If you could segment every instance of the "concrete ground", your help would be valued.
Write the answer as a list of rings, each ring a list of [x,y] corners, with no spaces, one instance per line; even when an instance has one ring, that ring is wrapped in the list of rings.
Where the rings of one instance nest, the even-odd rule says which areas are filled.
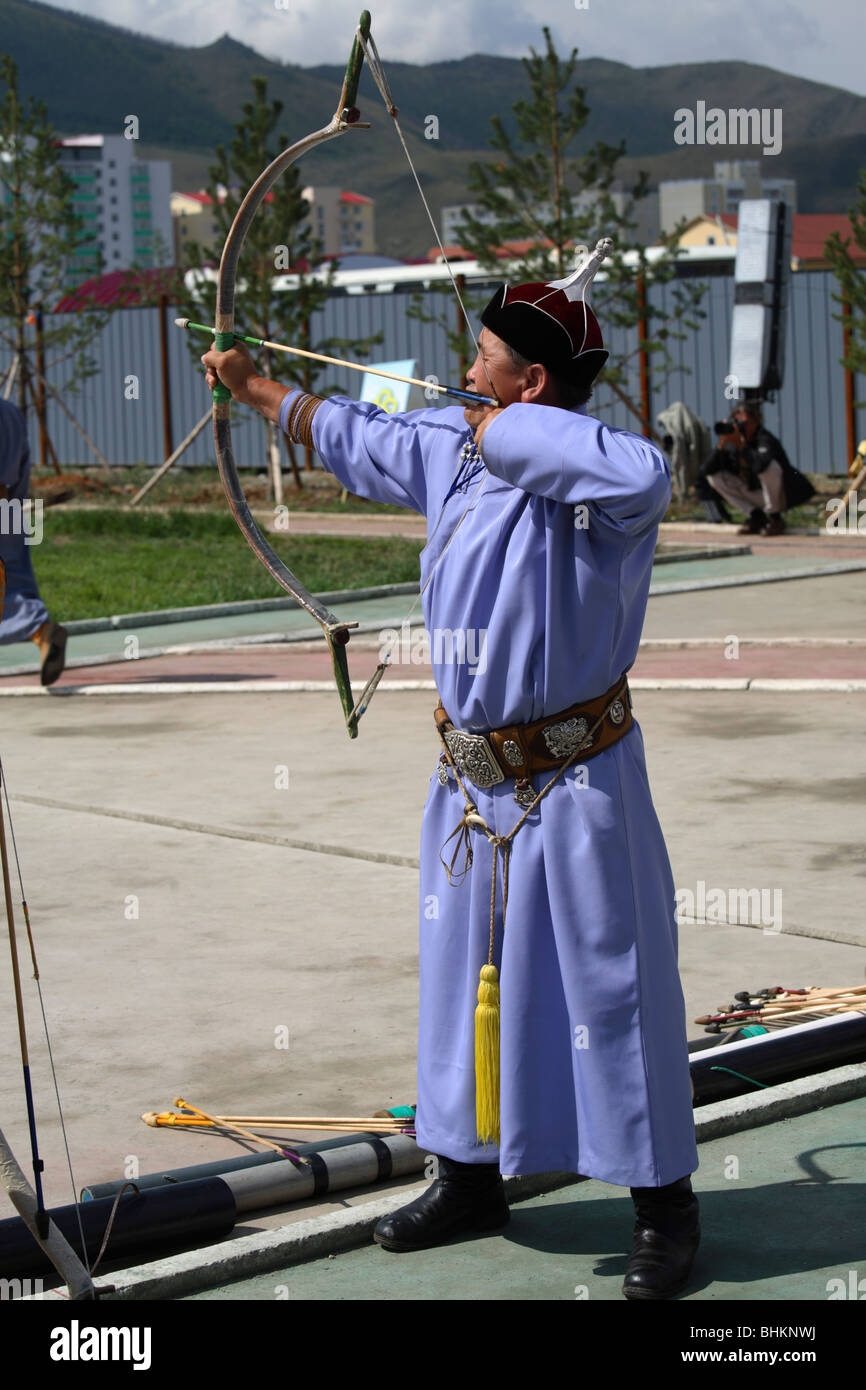
[[[63,678],[69,697],[39,691],[35,677],[10,673],[0,679],[5,731],[0,742],[26,896],[29,903],[77,1185],[234,1155],[239,1147],[225,1138],[148,1128],[139,1115],[169,1108],[178,1095],[206,1109],[228,1113],[359,1114],[415,1099],[417,857],[421,807],[439,750],[431,729],[431,690],[401,688],[430,678],[427,668],[392,671],[350,743],[333,690],[281,690],[285,681],[328,680],[327,658],[303,644],[244,647],[244,623],[217,622],[229,647],[71,669]],[[861,572],[814,575],[819,564],[866,562],[866,537],[854,544],[783,537],[792,568],[813,567],[813,578],[661,593],[651,598],[635,680],[635,711],[646,741],[650,781],[679,889],[694,896],[695,914],[682,913],[680,957],[690,1037],[703,1036],[694,1019],[747,987],[863,984],[866,931],[857,893],[866,875],[863,823],[862,692],[866,663]],[[70,1189],[19,912],[26,1007],[49,1204],[69,1202]],[[27,1135],[14,1015],[8,1007],[0,1020],[0,1126],[26,1168]],[[588,1254],[605,1257],[616,1192],[602,1198],[587,1184],[561,1202],[593,1205]],[[351,1193],[298,1210],[268,1214],[244,1227],[273,1225],[370,1199],[370,1193]],[[780,908],[771,921],[745,915],[730,890],[762,889]],[[702,919],[697,907],[712,887],[726,892],[725,921]],[[375,654],[355,638],[353,674],[369,674]],[[382,625],[410,606],[404,595],[370,617]],[[791,690],[779,682],[828,679],[834,687]],[[8,956],[0,967],[0,989],[11,999]],[[687,688],[691,680],[710,686],[736,679],[737,688]],[[693,582],[713,574],[708,560]]]

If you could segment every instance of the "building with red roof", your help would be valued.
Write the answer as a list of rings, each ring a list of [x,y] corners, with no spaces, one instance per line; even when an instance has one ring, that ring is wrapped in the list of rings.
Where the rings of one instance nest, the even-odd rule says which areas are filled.
[[[310,204],[309,219],[313,232],[322,244],[322,257],[334,257],[354,253],[375,254],[375,201],[355,192],[327,186],[307,186],[302,191]],[[214,212],[214,200],[202,190],[194,193],[177,192],[171,195],[171,206],[174,234],[175,255],[179,264],[187,263],[190,244],[197,243],[217,258],[222,239]],[[274,195],[267,194],[266,202]],[[223,189],[220,200],[226,195]]]

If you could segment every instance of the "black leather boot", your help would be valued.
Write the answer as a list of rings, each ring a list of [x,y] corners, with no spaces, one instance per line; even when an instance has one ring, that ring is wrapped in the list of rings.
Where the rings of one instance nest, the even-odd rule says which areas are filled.
[[[507,1224],[510,1215],[498,1164],[466,1164],[438,1155],[439,1175],[426,1192],[405,1207],[379,1221],[374,1230],[374,1240],[385,1249],[402,1252],[436,1246],[463,1232],[485,1232],[502,1228]]]
[[[752,509],[745,523],[738,528],[737,534],[760,534],[767,524],[768,519],[766,513],[760,508],[757,507]]]
[[[700,1239],[697,1198],[692,1191],[690,1176],[663,1187],[630,1189],[636,1212],[633,1248],[628,1263],[622,1291],[627,1299],[662,1299],[674,1296],[686,1286]]]

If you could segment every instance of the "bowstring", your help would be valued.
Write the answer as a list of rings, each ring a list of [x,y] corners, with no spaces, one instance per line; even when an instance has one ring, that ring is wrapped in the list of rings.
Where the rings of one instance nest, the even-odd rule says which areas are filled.
[[[411,617],[421,600],[436,569],[474,503],[489,475],[486,469],[477,487],[472,494],[464,510],[435,561],[428,576],[401,623],[400,630],[388,645],[385,656],[369,679],[350,717],[359,718],[365,712],[374,693],[387,667],[390,663],[393,650],[402,636],[403,629],[410,623]],[[436,524],[427,542],[428,547],[438,530],[444,513],[444,502]]]
[[[400,125],[396,106],[372,34],[365,39],[359,28],[356,33],[365,54],[369,70],[376,84],[388,112],[391,117],[418,190],[424,208],[463,315],[465,324],[482,365],[493,398],[498,400],[498,395],[493,384],[451,266]]]
[[[398,111],[372,34],[365,38],[359,27],[355,32],[365,55],[368,67],[388,113],[392,119],[443,261],[445,265],[466,326],[481,364],[493,398],[498,401],[498,394],[491,379],[467,310],[399,122]],[[401,625],[401,633],[421,600],[435,570],[470,510],[488,475],[486,471],[453,529]],[[350,716],[358,718],[364,713],[391,659],[391,655],[399,637],[395,636],[373,674],[367,682]],[[444,505],[433,532],[437,531],[444,513]]]

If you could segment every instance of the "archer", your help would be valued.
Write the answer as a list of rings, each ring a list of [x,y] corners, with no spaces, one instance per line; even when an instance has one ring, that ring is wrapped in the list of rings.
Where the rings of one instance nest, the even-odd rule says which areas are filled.
[[[484,327],[468,383],[501,402],[387,415],[374,405],[334,396],[326,400],[261,378],[243,348],[205,353],[208,387],[222,386],[318,454],[325,466],[354,494],[414,509],[428,517],[428,545],[420,560],[425,628],[487,632],[485,669],[432,657],[440,703],[434,717],[442,750],[426,803],[422,825],[417,1140],[438,1158],[439,1175],[422,1197],[377,1224],[374,1239],[387,1250],[405,1252],[439,1244],[459,1233],[500,1229],[510,1217],[500,1174],[567,1170],[632,1189],[637,1221],[623,1289],[626,1298],[665,1299],[685,1288],[699,1240],[698,1205],[689,1178],[697,1163],[683,997],[678,973],[674,883],[647,779],[641,730],[632,716],[627,674],[637,656],[657,536],[671,493],[668,465],[649,440],[604,425],[586,412],[593,383],[608,356],[585,290],[612,245],[606,239],[563,281],[500,287],[482,315]],[[577,506],[586,508],[587,526],[574,526]],[[429,921],[423,905],[439,902],[439,916]]]

